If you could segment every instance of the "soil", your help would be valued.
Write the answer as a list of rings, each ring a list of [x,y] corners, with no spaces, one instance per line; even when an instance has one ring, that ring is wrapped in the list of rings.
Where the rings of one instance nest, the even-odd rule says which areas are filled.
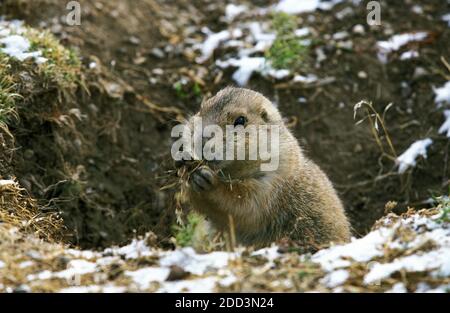
[[[75,122],[75,132],[32,116],[22,116],[21,125],[11,130],[15,137],[17,149],[12,166],[14,174],[33,196],[61,209],[68,232],[67,241],[79,246],[100,248],[108,245],[125,243],[130,237],[152,230],[165,245],[174,220],[173,189],[159,190],[171,182],[173,165],[170,159],[170,129],[181,115],[188,116],[198,108],[201,99],[232,83],[231,70],[226,70],[221,77],[212,60],[200,66],[183,46],[183,29],[207,25],[213,31],[221,31],[226,25],[219,19],[224,13],[223,5],[215,1],[194,1],[118,0],[80,1],[83,12],[81,26],[68,26],[64,21],[65,1],[49,0],[5,1],[0,10],[0,15],[24,20],[33,27],[43,27],[52,31],[64,45],[77,50],[86,66],[94,62],[99,66],[89,71],[94,78],[86,78],[87,92],[79,89],[68,108],[77,108],[89,117]],[[449,59],[450,28],[443,22],[436,22],[449,8],[449,4],[415,0],[426,12],[421,15],[415,14],[402,3],[381,1],[389,9],[383,11],[383,25],[369,29],[365,35],[352,34],[352,27],[357,24],[365,24],[367,12],[363,4],[350,16],[339,21],[334,14],[349,4],[339,4],[331,11],[318,11],[312,14],[316,20],[302,18],[302,26],[310,26],[316,30],[317,44],[326,50],[327,59],[320,68],[315,67],[315,49],[304,68],[320,77],[335,77],[334,82],[321,86],[291,86],[254,75],[248,87],[262,92],[275,102],[288,120],[294,121],[292,129],[310,157],[318,163],[331,178],[344,202],[356,235],[364,235],[384,213],[384,205],[389,201],[397,201],[396,213],[404,212],[408,206],[424,207],[431,196],[448,192],[450,170],[448,164],[449,140],[436,132],[443,121],[442,114],[435,106],[433,87],[441,86],[449,75],[440,59]],[[414,141],[427,136],[436,142],[428,151],[428,158],[419,162],[417,168],[402,175],[397,174],[392,160],[383,157],[367,122],[356,126],[353,116],[353,105],[362,100],[371,101],[380,114],[389,103],[395,104],[386,114],[386,126],[398,155]],[[408,63],[394,59],[385,66],[377,60],[375,42],[389,37],[384,32],[389,28],[397,33],[425,30],[433,32],[433,39],[412,48],[420,49],[421,57]],[[337,49],[326,35],[346,30],[352,35],[353,49],[349,51]],[[185,77],[190,78],[188,86],[197,83],[201,91],[201,96],[188,87],[181,93],[174,88],[175,83]],[[54,90],[45,90],[38,98],[39,103],[50,103],[59,93]],[[426,69],[428,74],[419,78],[412,77],[417,66]],[[268,5],[270,1],[255,1],[248,5]],[[216,51],[214,58],[220,58],[226,51]],[[298,103],[298,97],[305,97],[308,103]],[[368,75],[365,79],[357,75],[362,71]],[[2,176],[11,170],[2,169]]]

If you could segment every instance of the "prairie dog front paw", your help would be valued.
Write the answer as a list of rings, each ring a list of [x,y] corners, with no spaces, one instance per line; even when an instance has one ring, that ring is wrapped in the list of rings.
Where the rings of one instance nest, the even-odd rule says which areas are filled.
[[[190,175],[189,184],[194,191],[198,193],[206,191],[209,191],[213,189],[217,182],[217,178],[216,175],[209,167],[205,166],[202,166]]]

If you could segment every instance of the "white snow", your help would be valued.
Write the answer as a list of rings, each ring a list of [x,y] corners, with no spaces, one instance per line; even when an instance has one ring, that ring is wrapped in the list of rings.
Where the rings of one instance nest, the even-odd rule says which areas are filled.
[[[402,47],[406,45],[411,42],[421,41],[427,38],[428,34],[427,32],[419,32],[415,33],[407,33],[403,34],[395,35],[386,41],[381,41],[377,43],[378,53],[378,57],[381,63],[387,63],[388,55],[394,51],[398,51]]]
[[[238,68],[232,75],[233,80],[240,86],[245,86],[250,79],[253,73],[257,72],[264,76],[271,77],[277,79],[282,79],[287,77],[292,73],[286,69],[274,69],[268,61],[263,57],[249,57],[245,56],[240,58],[231,58],[224,61],[220,60],[216,61],[216,65],[221,68],[236,67]]]
[[[233,255],[226,252],[214,252],[207,254],[197,254],[192,247],[188,247],[180,250],[177,250],[164,253],[160,260],[160,265],[164,267],[168,267],[176,265],[182,268],[187,272],[197,275],[202,275],[211,270],[215,270],[223,268],[227,266],[230,259]]]
[[[298,14],[308,12],[312,12],[318,9],[327,10],[331,9],[334,5],[339,3],[344,0],[333,0],[329,1],[313,0],[281,0],[275,7],[275,11],[280,11],[291,14]]]
[[[381,41],[377,43],[378,47],[389,52],[396,51],[400,49],[403,46],[409,43],[409,42],[420,41],[424,40],[428,35],[428,33],[426,32],[420,32],[416,33],[408,33],[397,35],[395,35],[388,40],[386,41]]]
[[[243,5],[229,4],[227,4],[225,8],[225,17],[226,21],[230,22],[232,21],[239,15],[247,10],[247,6]]]
[[[251,44],[251,48],[246,48],[242,49],[238,52],[239,56],[248,56],[254,53],[259,52],[263,52],[271,47],[276,38],[276,34],[271,32],[267,32],[264,28],[268,28],[268,24],[263,24],[259,22],[252,22],[242,25],[243,29],[247,29],[250,33],[250,35],[246,37],[243,43],[245,45]]]
[[[24,37],[20,35],[10,35],[0,39],[0,44],[4,45],[4,48],[0,48],[0,51],[4,53],[21,61],[31,58],[35,59],[36,63],[39,64],[45,63],[48,60],[42,56],[42,51],[37,51],[29,52],[31,45],[29,41]]]
[[[373,231],[361,239],[355,240],[348,244],[329,248],[318,252],[312,257],[312,261],[320,264],[327,274],[321,281],[326,286],[337,291],[348,279],[348,267],[356,262],[366,264],[368,270],[363,278],[366,285],[378,283],[399,271],[406,273],[415,273],[426,272],[431,277],[450,277],[450,228],[436,220],[442,215],[439,213],[433,216],[427,216],[416,214],[400,219],[390,226],[382,227]],[[385,261],[376,257],[383,256],[386,248],[406,252],[405,254],[390,261]],[[415,236],[414,240],[406,240],[401,236],[394,236],[399,228],[408,229],[414,232]],[[406,287],[401,283],[397,283],[387,292],[407,292]],[[426,249],[422,251],[421,247],[430,242],[433,243],[433,249]],[[417,288],[417,292],[427,292],[429,288]],[[434,291],[440,292],[446,289],[444,285]],[[406,251],[414,251],[413,255]]]
[[[388,277],[392,274],[401,270],[405,270],[409,272],[423,272],[433,270],[437,270],[436,275],[445,277],[450,276],[450,246],[422,254],[415,254],[394,260],[394,262],[385,264],[377,263],[373,266],[369,273],[365,276],[364,281],[365,284],[370,284],[381,280]]]
[[[0,180],[0,187],[6,186],[8,185],[12,185],[16,184],[16,182],[12,180]]]
[[[66,252],[71,255],[78,258],[91,259],[102,256],[100,254],[89,250],[81,250],[71,249],[67,249]]]
[[[30,51],[31,45],[28,39],[23,36],[26,31],[23,25],[23,22],[17,20],[7,21],[3,19],[0,19],[0,47],[0,51],[8,55],[21,61],[31,58],[33,58],[37,64],[41,64],[47,62],[46,58],[42,57],[42,51]]]
[[[445,121],[439,129],[439,134],[445,134],[449,139],[450,137],[450,110],[446,110],[444,111]]]
[[[35,263],[32,261],[23,261],[25,262],[21,262],[19,265],[19,268],[24,269],[22,268],[26,268],[34,265]]]
[[[416,291],[418,293],[449,293],[450,291],[450,284],[438,286],[437,288],[433,288],[429,285],[426,283],[422,282],[418,284]]]
[[[445,83],[444,86],[438,88],[434,88],[434,92],[436,96],[435,98],[435,102],[438,104],[446,102],[446,103],[450,103],[450,81],[449,81]]]
[[[133,239],[131,243],[128,245],[118,248],[116,247],[112,248],[108,248],[104,250],[104,254],[121,255],[123,256],[127,259],[133,259],[150,255],[154,252],[147,246],[147,245],[145,241],[147,239]]]
[[[392,288],[391,289],[386,292],[388,293],[407,293],[407,290],[404,284],[404,283],[399,282],[399,283],[394,284]]]
[[[67,269],[59,272],[53,272],[45,270],[36,274],[31,274],[27,275],[27,281],[40,280],[45,280],[53,278],[68,279],[73,279],[74,277],[83,275],[95,272],[98,264],[81,259],[76,259],[70,261],[67,266]]]
[[[401,60],[408,60],[410,59],[419,57],[419,55],[418,51],[414,51],[410,50],[412,51],[407,51],[401,54],[400,59]]]
[[[429,137],[425,139],[421,140],[415,142],[403,153],[398,157],[397,156],[396,162],[398,166],[398,173],[404,173],[407,169],[416,165],[416,161],[419,156],[426,158],[427,156],[427,148],[434,142]]]
[[[53,274],[52,276],[57,278],[61,278],[70,279],[78,275],[84,275],[86,274],[95,272],[97,265],[96,263],[91,262],[81,259],[76,259],[70,261],[67,266],[67,269]]]
[[[325,285],[330,288],[334,288],[341,285],[345,283],[349,277],[349,273],[347,270],[341,269],[342,270],[337,270],[332,272],[328,274],[323,278],[322,277],[321,282]]]
[[[312,260],[313,262],[318,263],[327,271],[332,271],[336,269],[349,266],[351,262],[349,258],[357,262],[368,262],[374,257],[383,255],[383,246],[387,238],[392,234],[393,230],[391,229],[382,228],[372,232],[360,239],[352,239],[352,242],[346,245],[335,246],[328,249],[322,250],[313,255]]]
[[[122,293],[126,291],[126,287],[109,284],[110,285],[101,286],[97,285],[81,286],[77,286],[65,288],[60,290],[59,293]]]
[[[276,69],[270,68],[266,70],[266,74],[269,76],[279,80],[287,77],[292,73],[289,70],[285,69]]]
[[[253,72],[262,72],[264,68],[266,61],[264,57],[244,57],[239,59],[235,58],[232,58],[225,61],[217,61],[215,64],[222,68],[226,68],[230,66],[237,67],[239,68],[233,73],[232,78],[237,84],[241,86],[245,86],[248,82]]]
[[[242,36],[242,31],[239,29],[232,30],[234,31],[224,30],[217,33],[209,33],[205,41],[198,47],[201,51],[201,56],[195,60],[199,63],[203,63],[209,59],[212,55],[215,49],[218,48],[219,44],[224,41],[233,38],[237,38]],[[210,32],[207,29],[206,32]]]
[[[27,279],[28,281],[41,280],[45,280],[49,279],[53,277],[53,273],[52,272],[48,270],[45,270],[36,274],[31,274],[27,275]]]
[[[442,16],[442,20],[448,23],[449,28],[450,26],[450,13],[447,13],[449,14],[444,14],[446,15]]]
[[[269,248],[264,248],[256,251],[251,254],[254,256],[262,256],[269,260],[269,261],[273,261],[278,258],[280,257],[280,253],[278,251],[278,246],[273,245]]]
[[[422,14],[424,13],[423,8],[419,5],[414,5],[412,8],[412,12],[416,13],[417,14]]]
[[[303,37],[309,35],[310,33],[310,31],[308,27],[305,27],[295,30],[295,36],[299,37]]]
[[[313,83],[317,81],[318,79],[318,77],[317,76],[313,74],[309,74],[306,76],[305,76],[298,74],[299,75],[295,75],[293,79],[294,82],[299,82],[307,84]]]
[[[125,271],[125,275],[130,277],[133,281],[135,283],[138,285],[139,289],[144,290],[148,289],[152,282],[162,282],[166,280],[170,272],[170,268],[152,267],[147,268],[143,268],[135,271]]]

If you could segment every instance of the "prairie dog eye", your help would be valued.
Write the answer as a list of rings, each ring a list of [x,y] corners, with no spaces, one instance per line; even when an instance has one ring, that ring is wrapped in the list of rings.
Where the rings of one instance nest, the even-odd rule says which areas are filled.
[[[234,125],[235,126],[241,125],[244,126],[247,121],[247,120],[244,116],[240,116],[235,120]]]

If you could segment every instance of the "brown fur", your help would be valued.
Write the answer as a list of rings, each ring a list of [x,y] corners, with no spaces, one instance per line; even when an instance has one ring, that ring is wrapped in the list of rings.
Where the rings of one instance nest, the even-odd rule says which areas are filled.
[[[188,197],[194,209],[207,216],[215,227],[220,230],[228,230],[228,216],[232,215],[238,242],[245,245],[265,246],[273,242],[287,237],[305,248],[315,249],[333,242],[347,242],[350,237],[350,228],[341,202],[330,181],[317,165],[305,157],[296,139],[286,127],[277,109],[263,95],[250,90],[238,88],[226,88],[210,99],[203,103],[198,115],[208,122],[222,125],[232,124],[235,118],[242,115],[247,116],[249,124],[276,124],[280,126],[280,159],[278,169],[272,172],[260,172],[260,161],[224,161],[203,166],[203,171],[209,172],[212,178],[209,187],[204,190],[195,190],[192,179],[187,182]]]

